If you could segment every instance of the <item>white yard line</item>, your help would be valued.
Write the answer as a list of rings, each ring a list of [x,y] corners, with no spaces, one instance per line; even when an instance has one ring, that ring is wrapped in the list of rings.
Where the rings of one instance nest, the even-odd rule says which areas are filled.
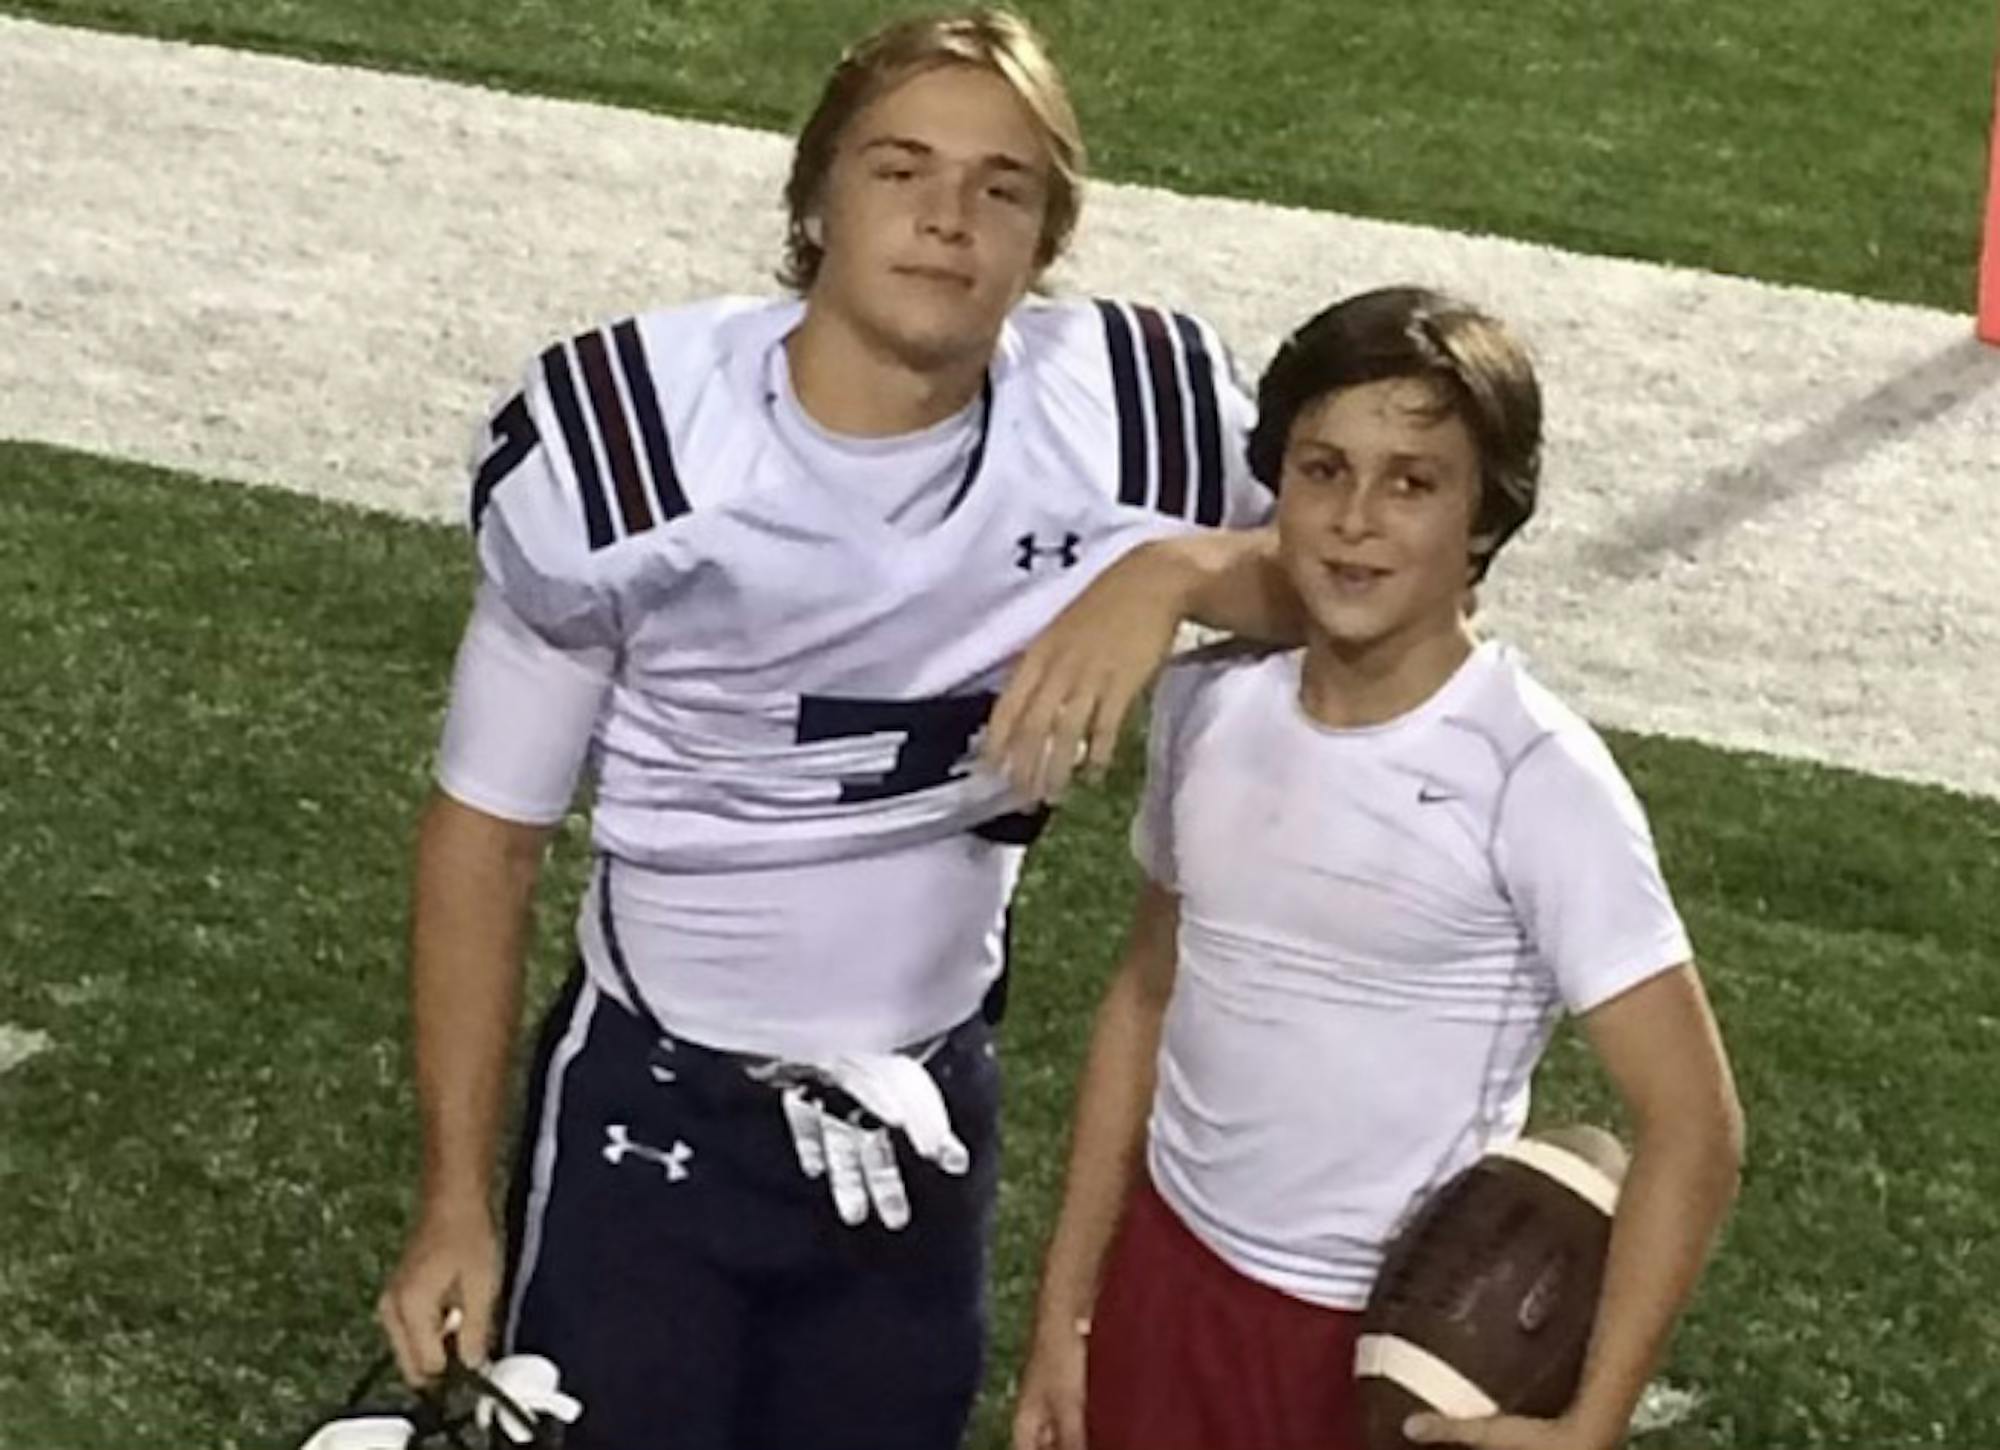
[[[786,142],[771,135],[342,68],[0,20],[0,436],[34,438],[436,518],[456,515],[469,424],[493,388],[544,340],[607,314],[724,290],[769,290]],[[1601,720],[2000,794],[2000,353],[1978,349],[1964,317],[1462,235],[1134,188],[1097,186],[1063,288],[1153,296],[1210,315],[1256,367],[1286,325],[1342,292],[1396,280],[1456,288],[1514,319],[1538,350],[1552,406],[1545,514],[1498,565],[1485,618],[1527,647],[1547,678]]]

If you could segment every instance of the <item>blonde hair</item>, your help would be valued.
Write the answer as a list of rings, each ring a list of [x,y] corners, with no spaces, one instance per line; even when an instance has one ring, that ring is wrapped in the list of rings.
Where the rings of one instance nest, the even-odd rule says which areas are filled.
[[[849,48],[831,74],[816,106],[799,133],[784,194],[789,221],[779,281],[801,293],[813,286],[825,249],[810,233],[806,221],[817,209],[843,130],[860,111],[895,85],[918,73],[951,65],[972,66],[998,75],[1015,91],[1040,126],[1052,166],[1036,263],[1045,268],[1061,254],[1071,237],[1080,211],[1085,154],[1079,127],[1064,81],[1041,38],[1021,17],[1001,8],[981,8],[961,13],[910,18],[890,24]]]

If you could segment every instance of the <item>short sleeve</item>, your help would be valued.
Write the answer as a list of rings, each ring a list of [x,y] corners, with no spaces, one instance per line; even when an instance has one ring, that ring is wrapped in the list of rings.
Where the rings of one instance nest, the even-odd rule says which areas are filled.
[[[1196,674],[1192,668],[1168,666],[1154,688],[1147,734],[1146,773],[1130,830],[1131,851],[1140,867],[1154,883],[1170,891],[1180,890],[1173,827],[1173,804],[1179,770],[1180,722],[1187,708]]]
[[[436,768],[437,783],[451,797],[490,815],[527,824],[554,824],[567,812],[582,774],[597,721],[610,687],[616,657],[607,649],[560,650],[531,630],[487,583],[481,585],[458,652]]]
[[[1650,977],[1691,960],[1692,947],[1663,876],[1644,809],[1600,738],[1586,727],[1556,731],[1542,738],[1511,771],[1498,807],[1495,860],[1533,946],[1571,1012],[1583,1013]]]
[[[566,431],[547,375],[555,348],[535,371],[488,416],[475,439],[469,518],[482,576],[518,619],[559,650],[616,647],[620,626],[614,596],[601,577],[596,523],[591,508],[604,509],[602,497],[579,487],[576,468],[564,445]]]

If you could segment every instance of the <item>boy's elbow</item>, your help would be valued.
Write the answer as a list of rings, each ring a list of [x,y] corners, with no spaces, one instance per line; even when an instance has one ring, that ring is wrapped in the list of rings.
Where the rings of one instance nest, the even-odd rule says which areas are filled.
[[[1726,1179],[1728,1199],[1733,1200],[1739,1190],[1747,1151],[1747,1123],[1741,1103],[1732,1083],[1725,1094],[1721,1114],[1722,1122],[1717,1151],[1718,1167]]]
[[[1733,1090],[1724,1093],[1706,1111],[1685,1115],[1674,1136],[1683,1142],[1683,1150],[1692,1161],[1694,1174],[1710,1196],[1726,1206],[1734,1201],[1739,1192],[1746,1153],[1746,1124],[1741,1105]]]
[[[1655,1153],[1679,1163],[1689,1178],[1702,1184],[1707,1194],[1728,1203],[1737,1196],[1745,1161],[1747,1134],[1745,1114],[1732,1084],[1725,1080],[1720,1090],[1698,1106],[1684,1102],[1647,1116],[1637,1126],[1638,1150],[1642,1153]]]

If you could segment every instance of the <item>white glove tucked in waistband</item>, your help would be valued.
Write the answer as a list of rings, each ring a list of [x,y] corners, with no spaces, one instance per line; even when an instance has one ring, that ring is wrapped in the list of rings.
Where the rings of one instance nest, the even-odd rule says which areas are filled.
[[[888,1229],[901,1229],[912,1215],[907,1191],[896,1157],[892,1133],[900,1131],[918,1155],[954,1177],[968,1172],[971,1154],[952,1130],[947,1109],[937,1083],[918,1058],[892,1053],[848,1053],[817,1061],[778,1061],[750,1071],[753,1077],[778,1087],[802,1172],[810,1179],[826,1178],[839,1218],[850,1227],[864,1223],[872,1211]]]

